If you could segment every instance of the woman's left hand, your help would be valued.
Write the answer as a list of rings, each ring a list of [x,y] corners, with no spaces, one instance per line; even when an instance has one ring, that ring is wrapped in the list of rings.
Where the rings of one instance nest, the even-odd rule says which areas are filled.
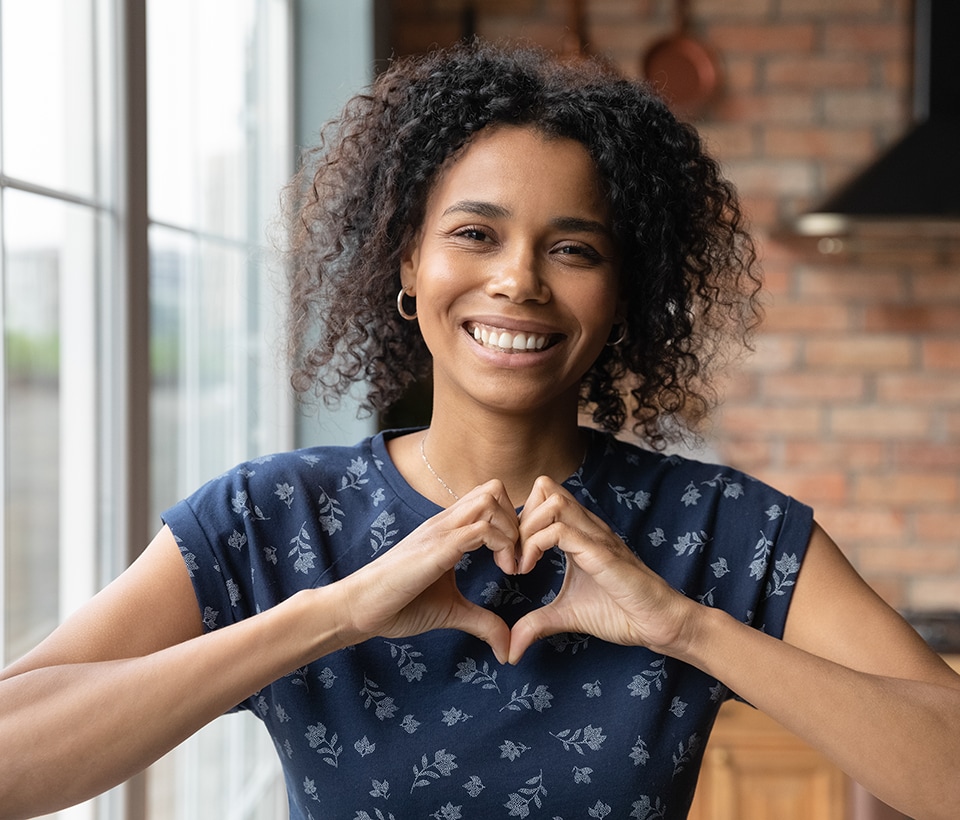
[[[613,643],[644,646],[658,652],[674,655],[695,627],[697,604],[679,593],[645,565],[601,519],[586,509],[564,488],[549,478],[541,477],[536,482],[524,506],[520,522],[520,573],[530,572],[545,552],[556,546],[566,555],[566,572],[559,594],[551,603],[524,616],[512,627],[509,662],[517,663],[530,645],[541,638],[564,632],[586,633]]]

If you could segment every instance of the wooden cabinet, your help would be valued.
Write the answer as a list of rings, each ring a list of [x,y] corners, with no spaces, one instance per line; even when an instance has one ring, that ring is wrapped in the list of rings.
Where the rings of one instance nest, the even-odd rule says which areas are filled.
[[[839,769],[762,713],[740,702],[728,702],[721,710],[706,750],[695,800],[689,816],[691,820],[848,820],[849,780]]]

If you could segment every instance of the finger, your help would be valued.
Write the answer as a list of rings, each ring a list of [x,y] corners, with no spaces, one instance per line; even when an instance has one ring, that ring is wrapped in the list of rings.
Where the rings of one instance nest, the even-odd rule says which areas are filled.
[[[517,570],[517,555],[519,539],[519,524],[517,514],[501,481],[493,480],[477,487],[465,496],[458,504],[463,504],[463,514],[476,519],[475,525],[468,525],[469,534],[474,540],[473,549],[482,545],[494,553],[494,561],[505,574],[514,575]]]
[[[471,634],[488,644],[500,664],[506,664],[510,656],[511,632],[509,626],[496,614],[477,605],[461,597],[452,608],[444,627],[455,629]]]
[[[514,624],[510,632],[508,662],[512,665],[517,665],[529,647],[539,640],[552,635],[571,630],[563,625],[560,619],[561,611],[551,603],[533,611],[524,616]]]

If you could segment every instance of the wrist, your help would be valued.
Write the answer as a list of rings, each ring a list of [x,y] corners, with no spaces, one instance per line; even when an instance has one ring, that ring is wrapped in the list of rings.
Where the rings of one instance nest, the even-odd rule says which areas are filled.
[[[306,609],[305,617],[302,623],[310,623],[309,635],[312,642],[310,649],[311,661],[330,653],[362,642],[367,637],[361,635],[351,622],[349,615],[350,608],[348,604],[349,596],[346,590],[342,589],[342,581],[301,591],[294,598],[301,599]]]
[[[672,654],[679,659],[702,670],[712,674],[711,670],[715,665],[715,653],[722,643],[721,636],[725,628],[729,629],[731,623],[738,623],[725,611],[690,600],[690,612],[685,622],[685,627],[680,639],[677,643],[677,650]]]
[[[674,639],[669,646],[658,649],[662,653],[700,668],[706,657],[711,640],[710,636],[717,627],[718,616],[722,618],[726,613],[681,595],[679,602],[681,609],[679,620],[680,625]]]

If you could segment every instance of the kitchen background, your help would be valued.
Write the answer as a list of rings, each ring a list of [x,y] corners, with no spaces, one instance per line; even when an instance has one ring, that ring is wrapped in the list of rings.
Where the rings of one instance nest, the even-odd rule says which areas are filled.
[[[725,402],[705,436],[709,457],[731,463],[807,501],[854,564],[888,602],[901,609],[957,608],[960,603],[960,222],[885,223],[842,239],[799,237],[792,229],[793,220],[835,191],[907,131],[912,122],[914,5],[908,0],[693,0],[688,6],[689,34],[712,50],[720,73],[719,89],[703,107],[689,115],[742,195],[759,242],[768,292],[766,317],[752,355],[724,384]],[[629,76],[643,76],[643,59],[653,45],[676,31],[679,5],[668,0],[390,0],[390,44],[398,56],[454,42],[470,29],[487,38],[520,36],[556,51],[586,50],[610,59]]]

